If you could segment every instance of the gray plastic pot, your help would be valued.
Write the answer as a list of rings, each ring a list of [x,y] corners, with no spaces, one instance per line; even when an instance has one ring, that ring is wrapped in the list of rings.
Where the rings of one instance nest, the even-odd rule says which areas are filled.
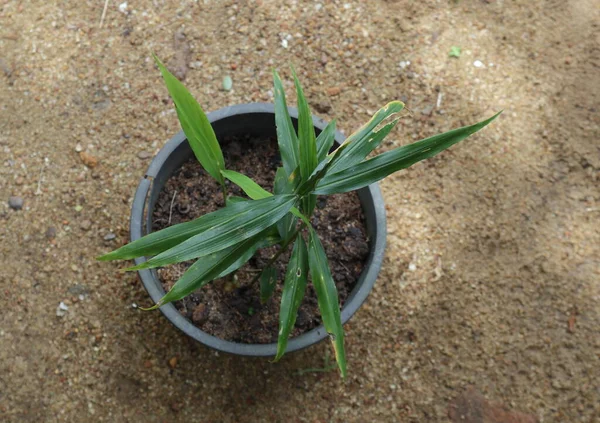
[[[152,226],[152,211],[161,189],[174,171],[193,155],[184,133],[180,132],[165,145],[153,160],[139,184],[133,202],[130,225],[131,242],[149,233]],[[386,241],[386,221],[384,204],[380,189],[376,183],[357,191],[366,219],[367,233],[370,240],[370,252],[365,266],[355,287],[350,294],[341,311],[341,323],[346,323],[366,299],[375,282],[381,267]],[[218,110],[207,115],[219,140],[229,136],[275,137],[276,133],[273,104],[254,103],[237,105]],[[179,313],[171,302],[159,308],[165,317],[176,327],[192,338],[211,348],[224,352],[248,356],[274,356],[276,352],[276,343],[266,344],[244,344],[223,340],[204,332]],[[289,340],[286,352],[290,352],[305,348],[321,341],[328,336],[323,325]],[[150,296],[155,304],[166,294],[155,270],[140,270],[138,274]],[[317,134],[326,127],[326,121],[313,116],[313,121]],[[295,126],[297,124],[298,110],[290,107],[289,111]],[[344,136],[338,131],[334,137],[337,144],[344,142]],[[136,265],[147,260],[145,256],[135,260]]]

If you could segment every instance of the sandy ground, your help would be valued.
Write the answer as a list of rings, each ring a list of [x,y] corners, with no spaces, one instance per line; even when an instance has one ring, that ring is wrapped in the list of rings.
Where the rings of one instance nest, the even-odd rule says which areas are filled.
[[[111,0],[101,28],[103,1],[1,1],[0,6],[0,351],[0,421],[5,422],[184,422],[444,422],[457,421],[452,398],[475,390],[491,400],[543,422],[600,422],[600,191],[599,93],[600,89],[600,8],[594,0],[343,1],[300,4],[295,1],[129,1],[123,11]],[[159,313],[143,313],[135,305],[149,305],[148,297],[134,274],[120,275],[116,264],[96,263],[93,257],[126,242],[131,194],[151,157],[179,128],[166,90],[149,56],[153,50],[179,74],[208,111],[241,102],[271,101],[271,66],[289,76],[287,65],[294,62],[316,114],[336,119],[347,134],[389,100],[402,99],[411,109],[382,150],[486,117],[503,108],[505,114],[480,134],[436,158],[386,179],[382,184],[389,212],[389,244],[384,268],[368,302],[346,327],[350,378],[343,382],[335,372],[317,373],[304,370],[323,366],[327,343],[288,356],[280,363],[221,355],[193,343],[171,327]],[[7,205],[10,195],[24,198],[24,208],[16,212]],[[228,74],[234,82],[232,91],[221,91],[221,80]],[[463,48],[460,58],[447,57],[452,45]],[[56,315],[60,301],[69,308],[62,317]]]

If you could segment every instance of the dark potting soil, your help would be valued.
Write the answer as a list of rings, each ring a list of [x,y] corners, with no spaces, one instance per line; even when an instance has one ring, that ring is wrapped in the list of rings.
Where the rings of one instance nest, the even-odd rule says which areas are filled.
[[[276,261],[279,279],[273,296],[263,305],[260,301],[259,283],[249,283],[279,248],[275,246],[258,251],[252,259],[236,273],[234,278],[229,275],[208,284],[175,304],[176,308],[202,330],[219,338],[235,342],[261,344],[277,342],[279,311],[283,282],[291,248]],[[330,269],[338,290],[341,305],[343,305],[358,279],[368,255],[369,249],[363,214],[357,193],[349,193],[318,197],[317,206],[311,220],[320,237],[329,260]],[[224,206],[223,196],[220,187],[201,167],[193,157],[172,175],[159,195],[153,214],[153,231],[194,219]],[[281,163],[276,140],[252,139],[224,139],[222,146],[227,168],[243,173],[271,192],[276,169]],[[316,294],[309,278],[305,297],[301,305],[292,336],[297,336],[316,327],[321,323]],[[165,291],[169,290],[192,263],[192,261],[169,266],[158,270]],[[239,188],[227,181],[229,195],[246,196]]]

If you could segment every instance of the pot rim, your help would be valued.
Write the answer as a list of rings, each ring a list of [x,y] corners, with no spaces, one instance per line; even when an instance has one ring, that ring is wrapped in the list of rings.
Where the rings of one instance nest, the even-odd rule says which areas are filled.
[[[369,256],[357,283],[341,310],[341,320],[344,325],[356,312],[365,300],[373,287],[381,267],[385,251],[386,239],[386,217],[383,197],[377,183],[361,189],[361,203],[368,201],[372,203],[370,208],[375,222],[369,233],[371,239]],[[173,303],[168,303],[159,309],[171,323],[190,337],[218,351],[247,356],[276,356],[277,343],[261,344],[245,344],[224,340],[204,332],[185,317],[181,315]],[[181,131],[170,140],[165,145],[153,159],[137,188],[132,205],[130,224],[130,239],[133,241],[143,236],[146,202],[152,187],[153,180],[174,151],[187,140],[184,133]],[[274,114],[275,108],[272,103],[247,103],[227,107],[208,113],[207,118],[211,124],[219,120],[246,114]],[[289,339],[286,353],[299,350],[319,342],[326,338],[328,334],[323,325],[321,325],[297,337]],[[155,271],[148,269],[137,271],[145,288],[154,302],[158,302],[165,293]],[[324,120],[313,115],[313,126],[322,131],[328,123]],[[291,119],[298,119],[298,108],[288,107]],[[345,138],[341,132],[336,131],[335,138],[336,142],[341,144]],[[146,257],[141,257],[134,260],[136,265],[146,261]]]

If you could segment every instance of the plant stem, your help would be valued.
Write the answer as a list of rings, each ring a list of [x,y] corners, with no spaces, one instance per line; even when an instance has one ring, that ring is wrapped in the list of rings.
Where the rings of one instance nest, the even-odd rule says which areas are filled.
[[[221,185],[223,195],[223,199],[225,206],[227,203],[227,191],[224,183],[222,184]]]
[[[296,238],[300,232],[306,225],[304,221],[301,226],[297,229],[295,231],[292,235],[284,244],[279,250],[268,262],[263,268],[263,270],[271,266],[279,257],[283,252],[285,252],[290,244],[295,241]],[[258,281],[262,273],[262,270],[251,280],[250,284],[253,284]]]

